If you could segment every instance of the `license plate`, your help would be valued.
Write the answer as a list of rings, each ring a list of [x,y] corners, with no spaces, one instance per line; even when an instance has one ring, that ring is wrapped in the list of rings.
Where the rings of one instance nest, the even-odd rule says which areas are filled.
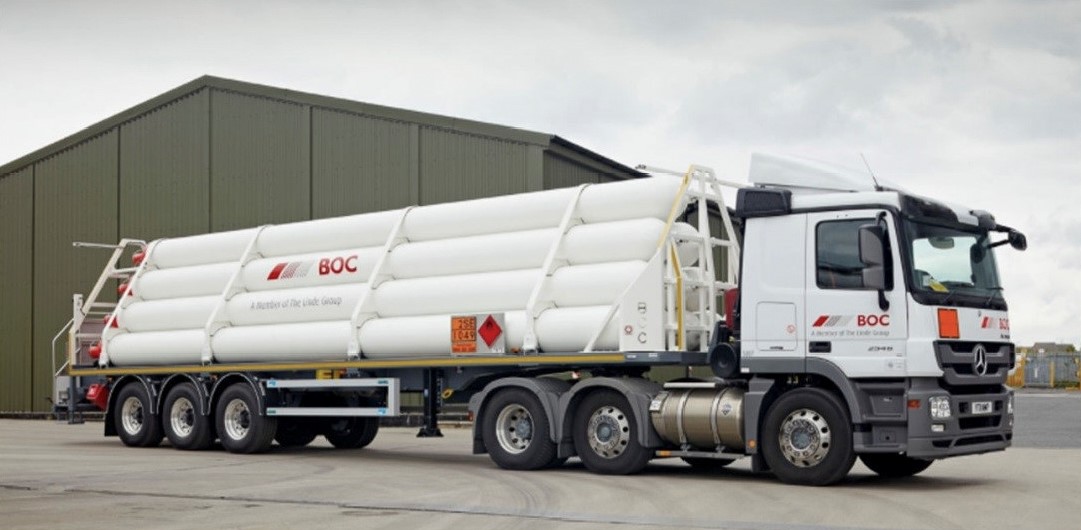
[[[972,414],[990,414],[993,410],[993,403],[989,401],[985,401],[981,402],[972,402]]]

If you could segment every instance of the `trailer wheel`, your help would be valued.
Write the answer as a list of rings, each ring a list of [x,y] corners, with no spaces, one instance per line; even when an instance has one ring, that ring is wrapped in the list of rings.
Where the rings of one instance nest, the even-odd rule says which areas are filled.
[[[375,439],[379,429],[379,419],[374,417],[343,417],[336,420],[332,419],[327,431],[324,436],[336,449],[358,449],[366,447]]]
[[[877,453],[860,454],[860,459],[866,466],[879,475],[888,478],[899,478],[913,476],[927,469],[934,462],[930,460],[924,460],[912,458],[901,454]]]
[[[192,383],[183,383],[175,386],[168,392],[163,406],[162,427],[166,436],[174,448],[185,450],[200,450],[208,448],[213,442],[213,436],[211,418],[200,414],[198,404],[201,403],[201,398]]]
[[[777,478],[786,483],[819,486],[833,484],[843,479],[854,464],[855,456],[852,445],[852,430],[845,408],[834,395],[817,388],[799,388],[782,395],[770,408],[765,418],[760,445],[763,457]]]
[[[277,419],[260,414],[258,398],[250,385],[242,382],[233,384],[223,391],[216,408],[216,426],[223,447],[230,452],[246,454],[264,452],[270,447],[276,432]]]
[[[557,445],[549,439],[550,427],[550,420],[538,398],[532,392],[518,388],[510,388],[498,392],[485,406],[484,416],[481,425],[483,441],[491,459],[501,468],[515,470],[535,470],[562,464],[557,457]]]
[[[590,471],[601,474],[632,474],[641,471],[653,456],[652,452],[641,445],[637,436],[637,421],[627,399],[620,393],[609,390],[602,390],[589,394],[576,409],[573,425],[573,439],[576,451],[583,463]]]
[[[149,394],[144,386],[136,381],[124,386],[117,395],[114,407],[114,423],[118,436],[125,445],[132,447],[153,447],[158,446],[164,437],[159,417],[151,413],[151,402]]]
[[[691,466],[695,471],[710,472],[716,472],[726,467],[735,461],[734,459],[723,459],[696,457],[683,457],[682,460]]]
[[[302,418],[279,418],[276,433],[274,439],[281,447],[302,447],[308,445],[316,438],[317,434],[310,422]]]

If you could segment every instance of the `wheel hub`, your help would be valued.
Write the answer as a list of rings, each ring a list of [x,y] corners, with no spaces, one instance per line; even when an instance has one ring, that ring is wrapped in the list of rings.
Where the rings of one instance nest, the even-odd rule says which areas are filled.
[[[631,435],[629,421],[624,413],[618,408],[607,406],[596,410],[590,417],[587,429],[589,444],[594,453],[604,458],[609,459],[618,457],[629,444]]]
[[[495,426],[497,438],[501,448],[505,451],[512,454],[520,454],[528,448],[532,440],[533,430],[533,419],[529,411],[519,404],[512,403],[503,408],[498,415]]]
[[[788,415],[782,423],[779,438],[780,448],[786,460],[798,467],[812,467],[818,465],[826,456],[829,452],[831,440],[831,431],[823,416],[817,412],[809,409],[799,409]]]
[[[227,406],[224,413],[224,425],[226,433],[231,439],[238,440],[244,439],[247,435],[251,422],[250,411],[244,401],[239,399],[233,399]]]
[[[193,404],[186,398],[182,397],[173,402],[170,412],[170,424],[174,433],[180,436],[185,437],[190,436],[194,429],[195,419],[195,412]]]
[[[126,399],[123,404],[121,411],[122,425],[126,432],[133,435],[138,433],[142,430],[144,423],[144,409],[140,400],[133,396]]]

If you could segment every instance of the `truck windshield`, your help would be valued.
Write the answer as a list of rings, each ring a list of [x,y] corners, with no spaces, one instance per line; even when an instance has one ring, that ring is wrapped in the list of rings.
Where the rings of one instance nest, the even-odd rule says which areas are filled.
[[[921,303],[939,305],[953,305],[1005,309],[994,254],[990,247],[989,234],[974,227],[970,230],[906,220],[905,225],[911,263],[908,271],[913,289],[913,296]]]

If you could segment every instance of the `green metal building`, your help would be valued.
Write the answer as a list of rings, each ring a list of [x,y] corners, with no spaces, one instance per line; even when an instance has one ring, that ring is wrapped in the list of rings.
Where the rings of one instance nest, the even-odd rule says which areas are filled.
[[[638,172],[553,135],[204,76],[5,165],[0,168],[0,412],[50,411],[53,366],[51,339],[71,317],[71,294],[88,291],[100,273],[108,251],[72,248],[72,241],[114,243],[122,237],[153,239],[397,208],[644,176]]]

